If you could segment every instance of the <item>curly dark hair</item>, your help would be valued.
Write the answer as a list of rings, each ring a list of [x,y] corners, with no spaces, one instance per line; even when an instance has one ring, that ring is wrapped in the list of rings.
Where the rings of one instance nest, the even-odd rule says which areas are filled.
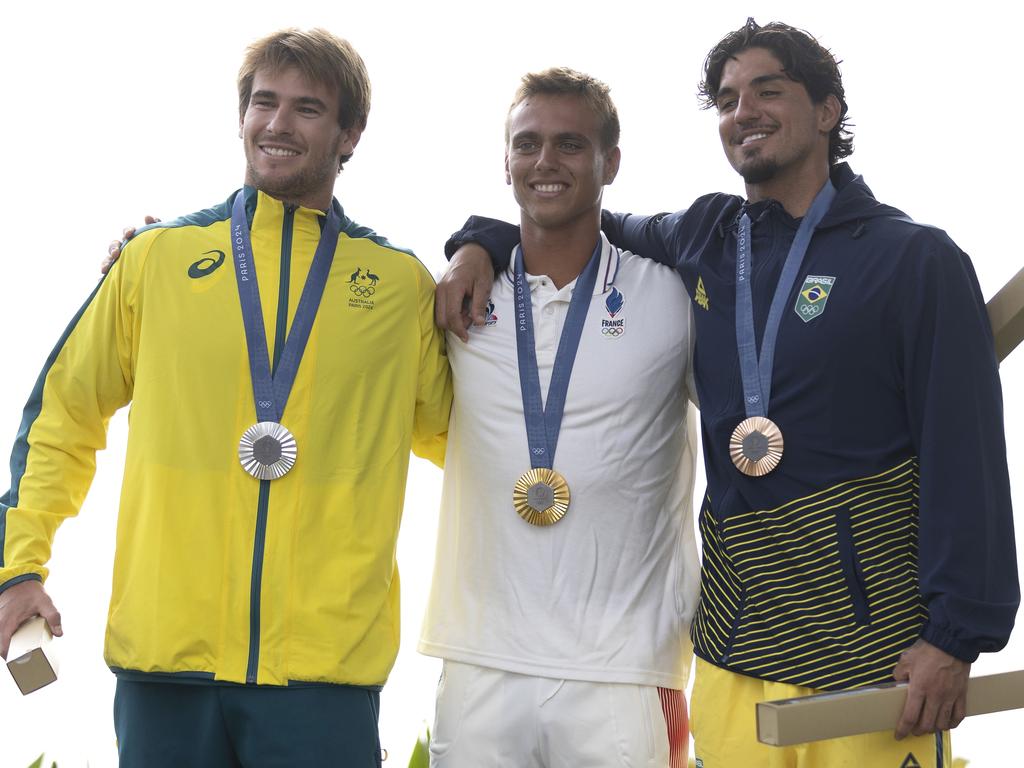
[[[853,153],[853,133],[849,130],[848,107],[837,59],[808,32],[775,21],[761,27],[753,18],[748,18],[744,26],[728,34],[712,48],[704,63],[704,78],[699,85],[698,94],[705,109],[715,108],[724,67],[728,60],[745,50],[755,47],[767,49],[781,62],[784,71],[789,78],[804,85],[813,103],[821,103],[830,93],[836,97],[841,107],[839,119],[830,133],[829,142],[830,165]]]

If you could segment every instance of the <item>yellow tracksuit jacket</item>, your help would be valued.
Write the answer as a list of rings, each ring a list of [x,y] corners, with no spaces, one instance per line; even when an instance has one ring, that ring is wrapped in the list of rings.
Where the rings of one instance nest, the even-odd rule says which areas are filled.
[[[441,464],[451,401],[450,375],[441,334],[433,327],[433,280],[421,263],[345,217],[324,296],[281,421],[298,439],[295,469],[279,480],[261,482],[246,474],[238,462],[238,438],[256,419],[245,338],[229,240],[231,197],[226,203],[139,233],[72,323],[49,358],[28,404],[12,457],[12,488],[0,500],[0,590],[26,579],[45,579],[52,540],[58,524],[78,511],[95,471],[95,451],[104,447],[107,422],[116,409],[132,402],[105,650],[107,665],[125,675],[151,674],[273,685],[302,682],[380,685],[386,680],[397,652],[399,637],[399,581],[395,553],[410,450]],[[322,212],[292,207],[245,187],[254,256],[271,361],[283,345],[319,238]]]

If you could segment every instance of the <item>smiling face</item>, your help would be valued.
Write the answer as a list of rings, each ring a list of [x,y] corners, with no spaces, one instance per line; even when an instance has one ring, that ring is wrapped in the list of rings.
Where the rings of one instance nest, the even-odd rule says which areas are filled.
[[[311,82],[292,66],[279,72],[258,70],[255,75],[249,103],[241,122],[241,130],[247,162],[246,183],[282,201],[325,210],[330,206],[341,156],[351,154],[362,132],[357,129],[342,129],[338,124],[339,107],[338,94],[322,84]]]
[[[599,118],[583,99],[577,96],[540,94],[528,97],[513,108],[509,115],[508,143],[505,162],[507,184],[512,184],[515,197],[522,210],[522,225],[548,230],[561,230],[580,225],[596,232],[599,228],[600,206],[603,187],[615,178],[619,162],[618,147],[606,148],[601,145]]]
[[[775,188],[805,183],[817,189],[827,176],[829,160],[829,133],[838,120],[839,106],[835,96],[830,95],[817,104],[812,101],[804,85],[789,78],[778,59],[767,49],[756,47],[737,52],[724,66],[716,101],[720,119],[719,130],[723,148],[731,165],[744,178],[750,201],[773,195]]]

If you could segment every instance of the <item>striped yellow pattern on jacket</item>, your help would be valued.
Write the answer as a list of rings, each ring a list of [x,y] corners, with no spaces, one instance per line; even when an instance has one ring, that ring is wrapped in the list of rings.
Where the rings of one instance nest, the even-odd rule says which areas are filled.
[[[820,690],[839,690],[888,681],[899,653],[915,641],[927,616],[918,588],[917,570],[918,467],[913,457],[881,473],[847,482],[769,510],[757,510],[716,521],[706,503],[701,515],[704,558],[702,569],[702,598],[692,629],[695,651],[706,660],[743,674]]]

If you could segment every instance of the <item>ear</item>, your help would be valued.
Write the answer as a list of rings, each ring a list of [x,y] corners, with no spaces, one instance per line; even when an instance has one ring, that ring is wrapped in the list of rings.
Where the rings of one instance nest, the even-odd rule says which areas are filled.
[[[612,183],[616,177],[619,168],[621,157],[620,147],[616,146],[604,153],[605,157],[604,176],[603,185],[607,185]]]
[[[837,97],[833,94],[828,94],[825,98],[819,105],[819,130],[824,134],[830,133],[839,121],[841,112],[841,106]]]
[[[509,160],[509,154],[507,148],[505,152],[504,163],[505,179],[507,185],[512,185],[512,180],[510,171]]]
[[[353,128],[343,129],[339,141],[339,155],[343,156],[352,155],[360,140],[362,133],[362,129],[351,127]]]

